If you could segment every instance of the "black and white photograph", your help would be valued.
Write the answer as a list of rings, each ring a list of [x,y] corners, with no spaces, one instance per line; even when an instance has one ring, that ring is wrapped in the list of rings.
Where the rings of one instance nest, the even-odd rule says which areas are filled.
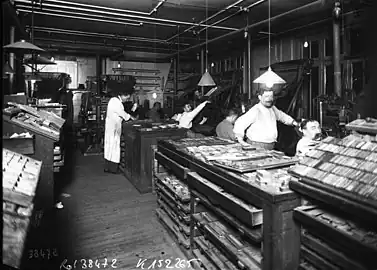
[[[169,270],[377,270],[377,0],[2,0],[2,139],[3,231],[2,270],[133,270],[146,269]]]

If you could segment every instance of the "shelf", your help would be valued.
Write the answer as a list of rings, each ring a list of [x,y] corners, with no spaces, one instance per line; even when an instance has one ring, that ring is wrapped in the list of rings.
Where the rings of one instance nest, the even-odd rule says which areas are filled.
[[[159,74],[160,72],[160,70],[148,69],[136,69],[120,68],[112,68],[113,72],[125,72],[142,73],[150,73]]]

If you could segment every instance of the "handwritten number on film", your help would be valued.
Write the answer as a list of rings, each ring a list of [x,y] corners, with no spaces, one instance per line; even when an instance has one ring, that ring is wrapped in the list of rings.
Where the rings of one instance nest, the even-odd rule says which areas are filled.
[[[78,268],[85,269],[89,269],[97,267],[98,269],[103,268],[107,268],[109,265],[109,268],[113,268],[114,269],[118,267],[116,265],[117,259],[112,259],[110,264],[107,258],[104,258],[104,262],[101,264],[100,260],[94,260],[90,259],[86,260],[87,259],[74,260],[74,261],[73,265],[67,264],[68,259],[64,259],[60,266],[60,270],[64,269],[69,270]]]
[[[55,248],[53,249],[30,249],[29,252],[29,259],[49,259],[53,256],[56,257],[58,256],[57,249]]]

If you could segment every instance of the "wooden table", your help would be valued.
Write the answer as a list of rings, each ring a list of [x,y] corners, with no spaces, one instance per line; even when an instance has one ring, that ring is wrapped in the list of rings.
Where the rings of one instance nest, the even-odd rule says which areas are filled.
[[[220,197],[211,189],[204,189],[199,180],[203,178],[215,184],[220,187],[226,192],[232,194],[245,202],[258,208],[263,210],[263,229],[261,242],[263,247],[263,258],[261,269],[268,270],[286,270],[297,269],[299,262],[300,236],[300,228],[294,221],[292,217],[294,208],[300,205],[299,197],[293,191],[289,190],[280,192],[271,190],[250,184],[242,180],[241,174],[233,173],[203,161],[183,150],[166,141],[159,141],[157,151],[156,157],[159,163],[170,168],[178,175],[182,167],[187,168],[194,173],[189,174],[187,183],[191,190],[203,195],[211,201],[215,201],[220,205],[229,216],[235,216],[242,217],[241,209],[236,206],[233,207],[229,202]],[[191,205],[195,205],[194,200]]]

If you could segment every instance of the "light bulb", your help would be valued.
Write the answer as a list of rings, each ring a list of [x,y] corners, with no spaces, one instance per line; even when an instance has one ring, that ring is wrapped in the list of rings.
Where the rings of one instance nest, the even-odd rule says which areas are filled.
[[[265,84],[267,88],[272,88],[274,84],[273,82],[266,82],[266,84]]]
[[[54,62],[55,58],[54,60],[54,57],[51,57],[51,61]]]
[[[118,68],[122,67],[121,66],[121,63],[119,61],[118,63]]]
[[[308,46],[308,42],[306,40],[304,43],[304,47],[307,48]]]
[[[212,62],[211,67],[214,67],[216,65],[213,63]]]
[[[152,94],[153,99],[157,99],[157,94],[155,93]]]
[[[31,84],[37,83],[36,82],[36,80],[31,80]]]

